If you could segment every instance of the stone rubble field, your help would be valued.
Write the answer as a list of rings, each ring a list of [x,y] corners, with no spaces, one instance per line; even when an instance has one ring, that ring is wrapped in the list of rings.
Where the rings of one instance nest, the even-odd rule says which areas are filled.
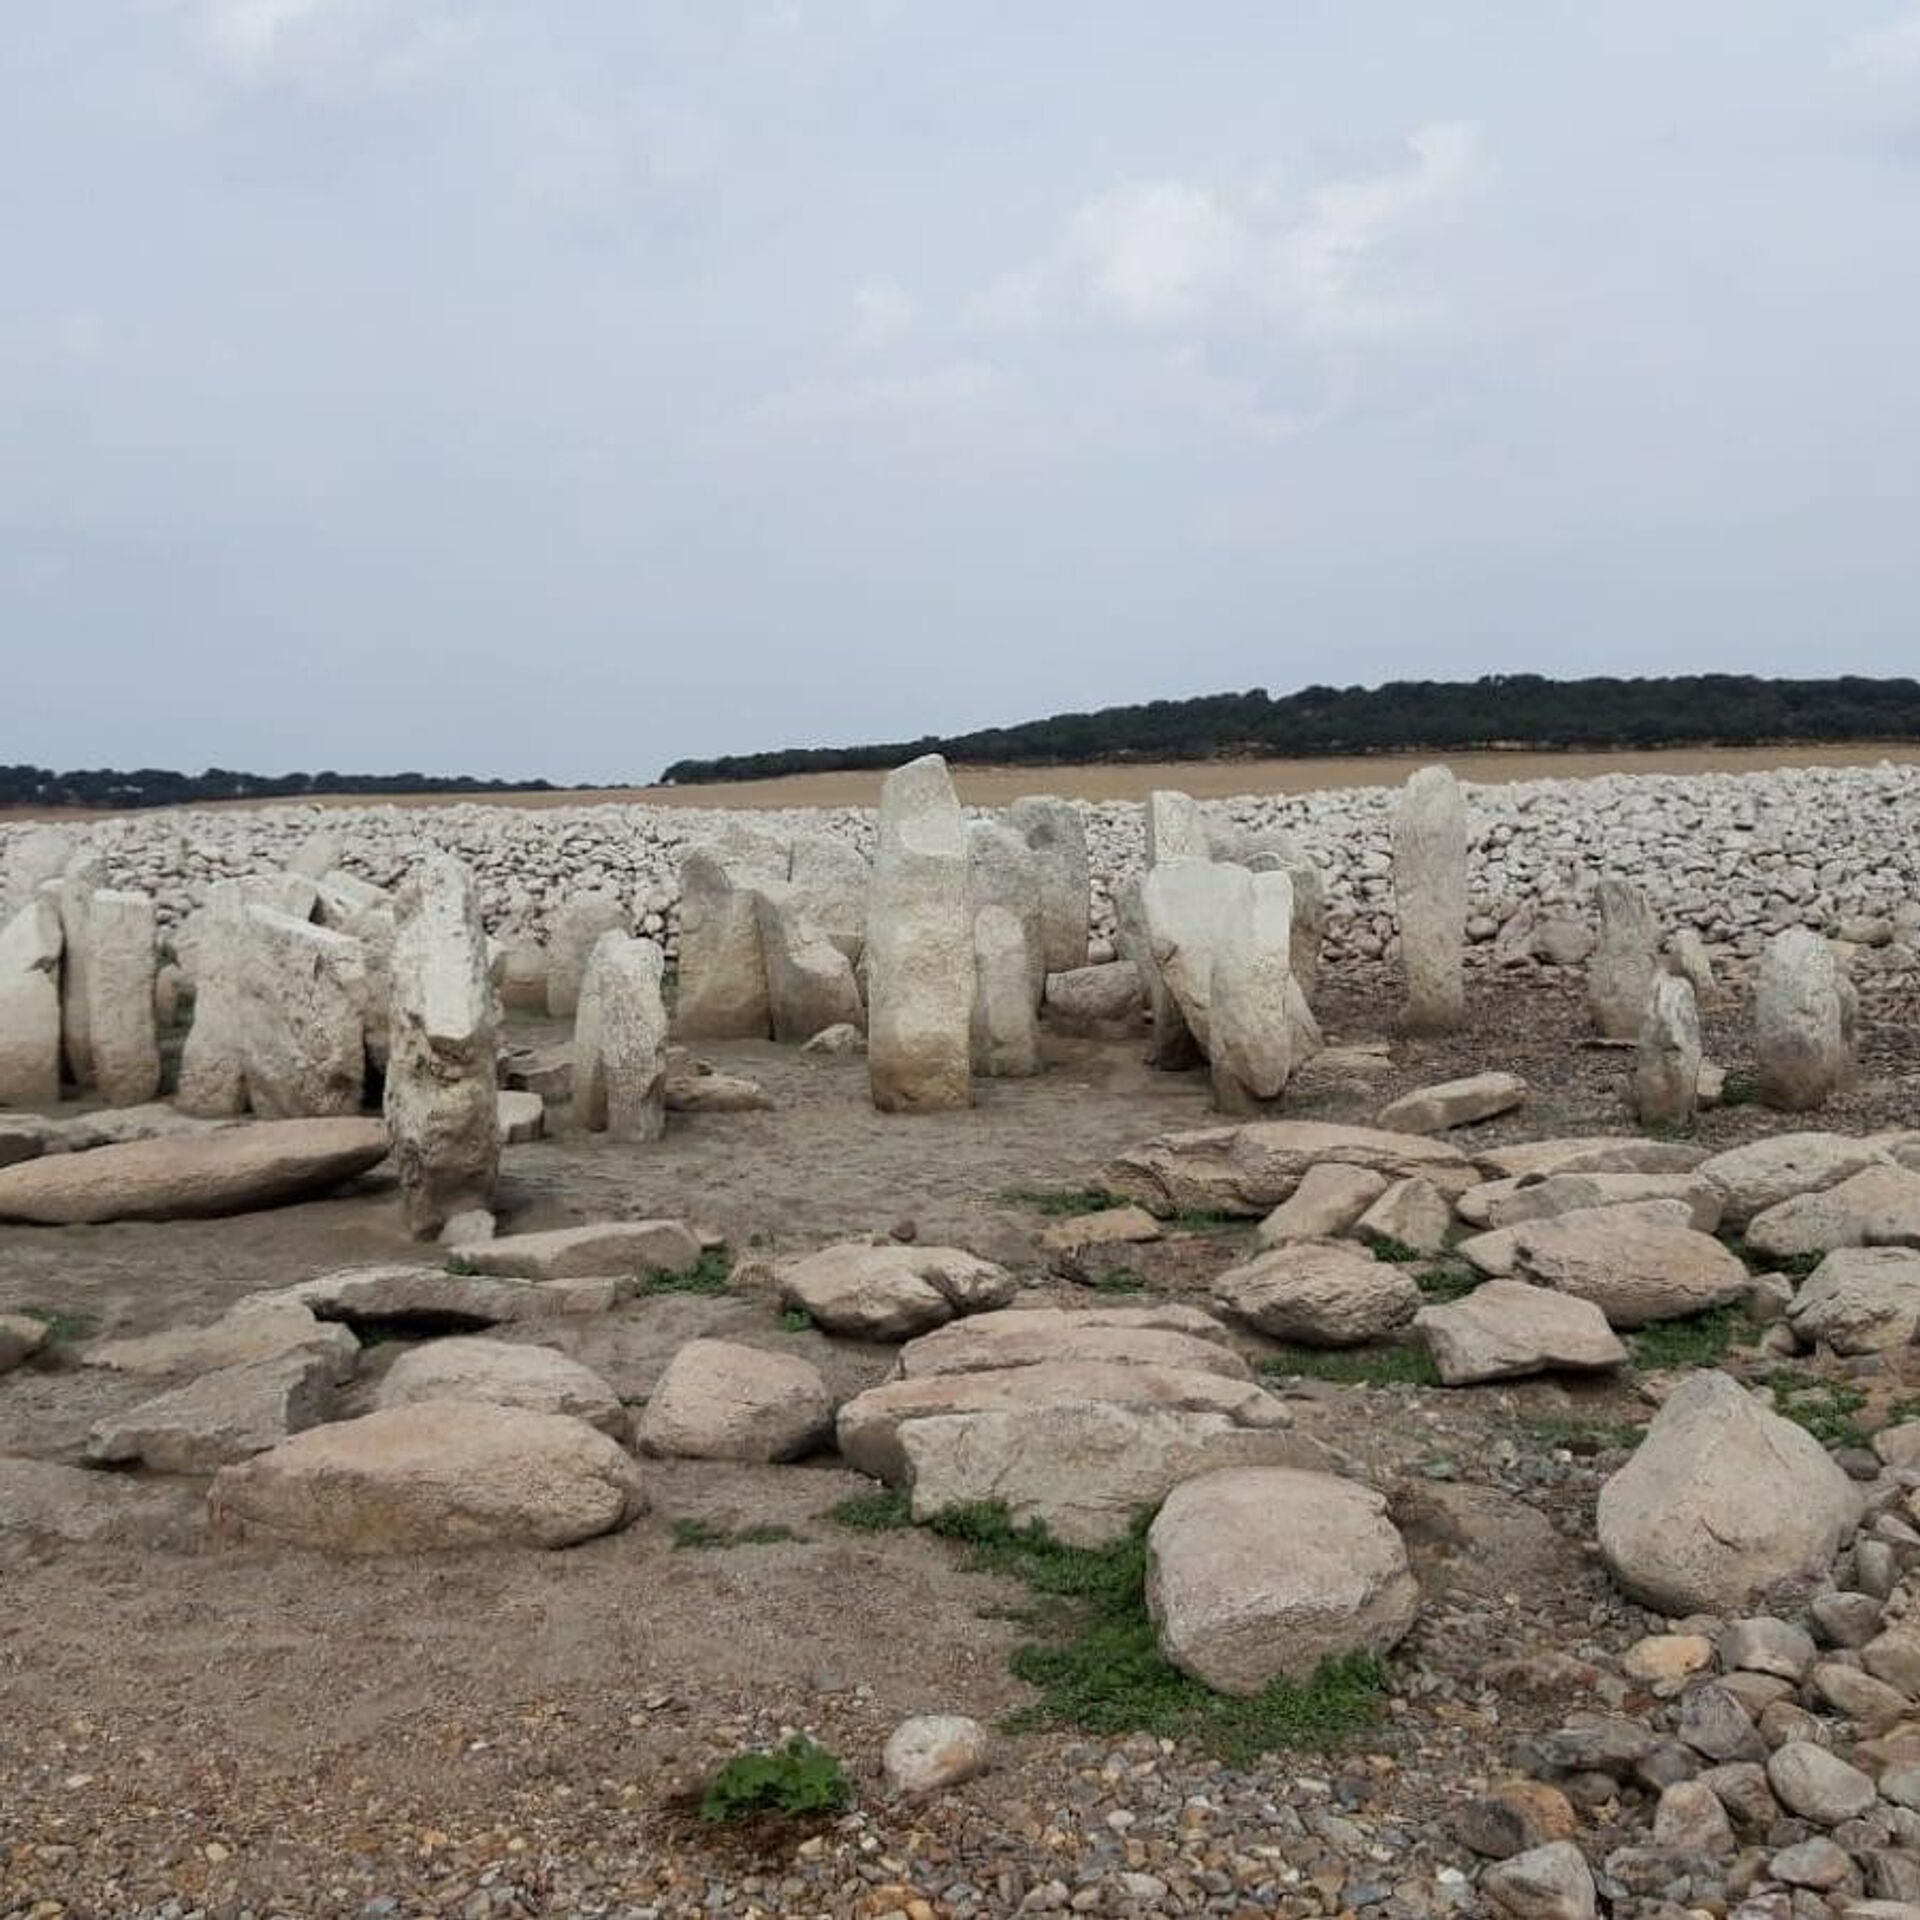
[[[878,818],[469,808],[192,814],[6,833],[0,991],[0,1916],[398,1920],[418,1915],[1365,1916],[1367,1920],[1920,1920],[1920,774],[1889,769],[1465,790],[1436,768],[1395,793],[1119,809],[1043,800],[970,817],[934,758],[892,774]]]

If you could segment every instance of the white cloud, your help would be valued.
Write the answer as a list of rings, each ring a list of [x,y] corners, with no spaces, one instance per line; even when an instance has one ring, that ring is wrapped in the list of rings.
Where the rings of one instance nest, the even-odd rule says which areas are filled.
[[[1215,190],[1172,180],[1119,187],[1083,205],[1073,217],[1067,247],[1069,260],[1083,274],[1087,292],[1095,302],[1133,324],[1152,325],[1189,321],[1227,296],[1244,273],[1249,233],[1243,222]]]
[[[321,13],[328,0],[208,0],[207,33],[218,56],[241,73],[256,75],[267,69],[302,25]]]
[[[866,281],[855,291],[854,345],[865,351],[877,351],[893,345],[911,330],[915,316],[914,302],[901,286],[889,278],[881,277]]]
[[[199,0],[205,39],[217,61],[237,78],[255,84],[292,79],[386,88],[404,84],[440,63],[464,44],[471,31],[435,0]]]
[[[1007,391],[1007,380],[995,367],[977,360],[958,360],[908,374],[806,384],[772,400],[757,410],[756,421],[771,428],[806,431],[907,421],[917,425],[969,418],[999,403]]]
[[[1884,29],[1858,36],[1848,43],[1845,53],[1845,64],[1878,77],[1901,77],[1920,74],[1920,13]]]

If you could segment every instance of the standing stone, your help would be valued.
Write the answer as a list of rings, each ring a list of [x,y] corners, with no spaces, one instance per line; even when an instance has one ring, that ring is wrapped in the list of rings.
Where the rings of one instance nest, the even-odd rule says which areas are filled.
[[[1842,980],[1830,944],[1810,929],[1794,927],[1773,936],[1762,954],[1755,995],[1755,1040],[1760,1100],[1781,1111],[1807,1111],[1818,1107],[1842,1087],[1852,1070]]]
[[[244,1113],[247,1107],[242,984],[248,936],[245,890],[235,880],[214,881],[204,904],[190,918],[194,991],[192,1022],[182,1047],[175,1101],[183,1112],[206,1117],[229,1117]]]
[[[1317,866],[1291,836],[1276,828],[1255,830],[1233,821],[1215,821],[1207,826],[1207,838],[1212,859],[1242,866],[1253,872],[1285,872],[1295,886],[1291,947],[1293,969],[1304,993],[1310,996],[1317,985],[1321,950],[1326,931],[1327,913],[1324,886]]]
[[[497,1035],[487,947],[473,875],[464,864],[447,854],[433,854],[420,866],[401,897],[393,956],[390,1046],[384,1101],[407,1225],[418,1238],[434,1235],[457,1213],[474,1210],[490,1212],[499,1159],[496,1068]]]
[[[867,946],[870,998],[868,1062],[872,1099],[881,1111],[927,1111],[970,1105],[970,1033],[975,984],[966,828],[944,759],[930,754],[890,773],[883,788],[878,825],[879,847],[870,902]]]
[[[823,1029],[840,1024],[863,1025],[865,1016],[851,957],[813,918],[804,896],[789,883],[767,881],[754,892],[766,989],[773,1038],[798,1045]]]
[[[1456,779],[1444,766],[1422,768],[1410,777],[1397,808],[1393,828],[1393,880],[1407,993],[1406,1024],[1416,1032],[1445,1032],[1458,1026],[1466,1013],[1463,965],[1468,901],[1467,878],[1468,828],[1465,802]]]
[[[249,1103],[261,1119],[348,1115],[360,1111],[365,1077],[364,1005],[366,982],[364,950],[358,941],[260,905],[247,907],[241,981],[240,1027]]]
[[[62,941],[59,912],[52,898],[38,893],[31,894],[0,931],[0,1107],[48,1107],[58,1102],[60,1086],[61,1022],[59,971]]]
[[[573,1098],[575,1122],[587,1131],[604,1131],[617,1141],[647,1141],[660,1138],[665,1130],[667,1018],[661,991],[665,959],[655,942],[611,931],[600,938],[589,961],[579,1003],[574,1042]]]
[[[682,1039],[768,1038],[772,1023],[757,890],[762,883],[786,881],[787,862],[770,842],[751,847],[739,839],[692,847],[682,859],[678,990],[673,1029]]]
[[[1641,891],[1624,880],[1602,880],[1594,890],[1600,933],[1589,963],[1588,992],[1590,1010],[1597,1031],[1602,1038],[1624,1040],[1637,1038],[1645,1019],[1659,966],[1660,926]]]
[[[1167,861],[1189,859],[1209,862],[1213,856],[1204,821],[1196,802],[1187,794],[1173,790],[1153,790],[1145,805],[1146,864],[1149,869]]]
[[[1132,964],[1147,1002],[1151,1025],[1151,1040],[1147,1057],[1150,1065],[1162,1071],[1181,1072],[1200,1063],[1200,1051],[1160,967],[1153,955],[1144,902],[1145,879],[1135,876],[1116,893],[1116,943],[1122,955]]]
[[[1291,996],[1298,991],[1292,970],[1290,946],[1294,907],[1293,882],[1284,871],[1252,873],[1245,886],[1231,890],[1213,966],[1211,989],[1211,1062],[1215,1104],[1225,1113],[1251,1112],[1282,1095],[1293,1067]]]
[[[582,983],[589,956],[602,935],[613,930],[626,934],[630,929],[627,911],[616,896],[604,890],[589,890],[566,898],[555,915],[550,936],[547,987],[547,1011],[552,1018],[570,1018],[577,1012]]]
[[[986,1078],[1030,1077],[1040,1071],[1037,1016],[1031,996],[1031,945],[1028,931],[1007,907],[990,903],[978,908],[974,917],[976,984],[972,1018],[972,1061],[974,1071]]]
[[[156,920],[153,898],[141,892],[99,891],[88,906],[91,952],[88,979],[88,1022],[96,1086],[110,1106],[138,1106],[154,1099],[160,1087],[160,1065],[155,1020]]]
[[[1141,898],[1150,958],[1178,1007],[1182,1020],[1203,1054],[1211,1053],[1211,1002],[1214,961],[1230,918],[1250,893],[1253,877],[1243,868],[1193,859],[1166,860],[1150,869],[1142,883]]]
[[[1656,980],[1638,1039],[1632,1091],[1635,1116],[1641,1125],[1689,1125],[1697,1110],[1702,1058],[1702,1038],[1695,991],[1690,981],[1678,974],[1666,972]]]
[[[1009,821],[1033,853],[1038,871],[1045,972],[1071,972],[1087,965],[1090,936],[1091,882],[1085,825],[1074,803],[1056,796],[1031,796],[1016,800],[1008,810]]]
[[[1697,999],[1704,1000],[1714,992],[1716,984],[1711,960],[1704,942],[1696,929],[1684,926],[1675,932],[1669,941],[1666,962],[1668,970],[1687,979],[1693,988]]]
[[[818,928],[856,966],[864,950],[867,896],[871,881],[871,867],[862,852],[830,833],[796,835],[791,847],[787,878],[796,900]]]
[[[975,822],[968,828],[969,894],[974,915],[990,905],[1009,911],[1021,929],[1027,951],[1030,994],[1036,1009],[1043,997],[1045,981],[1045,934],[1039,865],[1023,837],[998,821]]]
[[[86,1089],[94,1084],[89,988],[92,960],[90,911],[93,894],[107,887],[106,861],[97,853],[84,848],[73,854],[54,890],[61,921],[63,942],[62,985],[63,1046],[68,1076],[77,1088]]]
[[[73,841],[64,829],[44,825],[6,836],[0,862],[0,919],[11,919],[47,884],[59,881],[74,853]]]

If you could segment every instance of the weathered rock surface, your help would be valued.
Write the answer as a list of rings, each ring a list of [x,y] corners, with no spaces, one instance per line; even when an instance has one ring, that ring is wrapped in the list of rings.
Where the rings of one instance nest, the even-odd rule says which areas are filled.
[[[158,1472],[204,1475],[269,1449],[294,1434],[316,1426],[331,1418],[335,1388],[355,1364],[332,1343],[318,1340],[273,1357],[216,1369],[179,1388],[97,1422],[88,1436],[87,1459],[98,1464],[141,1463]]]
[[[605,1275],[633,1278],[653,1272],[685,1273],[697,1264],[701,1256],[701,1243],[689,1227],[675,1219],[603,1222],[505,1236],[466,1251],[465,1259],[475,1274],[540,1280],[556,1280]]]
[[[352,1118],[268,1122],[100,1147],[83,1154],[58,1154],[0,1169],[0,1218],[46,1224],[91,1224],[111,1220],[207,1217],[242,1212],[324,1194],[378,1164],[388,1152],[385,1126],[376,1118]]]
[[[355,1115],[362,1104],[366,1059],[365,1009],[368,991],[365,950],[359,941],[261,905],[248,905],[241,963],[239,1021],[247,1095],[253,1111],[265,1119]]]
[[[206,902],[192,918],[194,999],[191,1024],[182,1048],[175,1099],[181,1110],[200,1116],[235,1116],[247,1110],[245,995],[243,985],[250,935],[245,891],[239,882],[227,878],[211,885]]]
[[[912,1245],[833,1245],[779,1267],[780,1295],[788,1305],[802,1309],[827,1332],[875,1340],[902,1340],[940,1325],[958,1314],[1003,1307],[1015,1291],[1013,1279],[1005,1270],[962,1250]]]
[[[1261,1221],[1256,1237],[1261,1246],[1277,1246],[1298,1241],[1336,1239],[1345,1236],[1393,1183],[1386,1176],[1362,1167],[1327,1164],[1309,1168],[1290,1197]]]
[[[699,1339],[682,1346],[673,1356],[649,1400],[640,1426],[640,1437],[648,1452],[682,1457],[767,1462],[797,1459],[821,1446],[833,1431],[833,1399],[819,1370],[802,1357],[719,1340]]]
[[[1033,984],[1031,935],[1005,906],[989,904],[976,909],[973,920],[976,985],[971,1017],[970,1042],[973,1071],[985,1078],[1029,1078],[1040,1070],[1039,1038]]]
[[[1890,1155],[1878,1144],[1831,1133],[1810,1132],[1773,1135],[1710,1157],[1698,1167],[1699,1174],[1723,1195],[1723,1226],[1743,1231],[1756,1216],[1799,1195],[1825,1190],[1869,1168],[1890,1164]]]
[[[1831,944],[1807,927],[1791,927],[1771,937],[1761,958],[1754,1000],[1755,1054],[1761,1101],[1781,1111],[1798,1112],[1819,1107],[1845,1084],[1852,1072],[1844,987]]]
[[[578,999],[574,1042],[572,1089],[574,1121],[586,1131],[604,1132],[613,1140],[644,1142],[659,1139],[665,1131],[668,1021],[662,997],[663,957],[652,941],[616,932],[602,935],[589,958]]]
[[[1086,967],[1090,937],[1091,888],[1087,837],[1081,814],[1072,802],[1055,796],[1033,796],[1016,799],[1008,809],[1009,824],[1020,834],[1033,854],[1038,883],[1044,968],[1049,975],[1066,974]]]
[[[1655,980],[1637,1038],[1631,1097],[1636,1119],[1644,1126],[1687,1126],[1698,1110],[1703,1059],[1701,1028],[1694,988],[1685,978],[1665,972]]]
[[[1379,1115],[1375,1125],[1388,1131],[1420,1135],[1430,1135],[1480,1122],[1514,1110],[1525,1102],[1529,1088],[1521,1075],[1505,1072],[1490,1072],[1417,1089],[1390,1103]]]
[[[1744,1296],[1750,1280],[1744,1264],[1716,1239],[1692,1229],[1689,1208],[1683,1201],[1657,1200],[1581,1211],[1523,1223],[1513,1229],[1516,1272],[1522,1277],[1595,1303],[1616,1329],[1629,1329],[1727,1304]]]
[[[1588,1002],[1595,1029],[1604,1039],[1636,1040],[1646,1018],[1659,968],[1660,928],[1642,891],[1628,881],[1604,878],[1595,888],[1594,901],[1599,920],[1599,937],[1589,961]]]
[[[1171,1303],[1165,1306],[1070,1309],[1021,1309],[983,1312],[912,1340],[900,1353],[899,1376],[908,1379],[1074,1361],[1157,1366],[1213,1372],[1241,1381],[1252,1377],[1246,1362],[1226,1344],[1227,1333],[1220,1321],[1196,1308]]]
[[[546,1007],[550,1018],[571,1018],[576,1014],[589,960],[600,939],[610,932],[628,933],[631,925],[626,908],[612,892],[596,889],[568,895],[555,915],[549,942],[546,973]]]
[[[619,1290],[613,1281],[569,1280],[538,1282],[449,1272],[443,1268],[401,1264],[345,1268],[321,1274],[266,1299],[295,1300],[323,1319],[362,1326],[391,1326],[437,1333],[473,1330],[570,1311],[603,1309],[613,1304]],[[468,1261],[487,1250],[478,1246],[461,1250]]]
[[[57,882],[50,883],[48,897],[53,898],[60,916],[62,937],[61,989],[63,1050],[69,1077],[81,1089],[93,1087],[95,1078],[91,1037],[91,978],[92,960],[91,904],[94,893],[108,886],[107,867],[103,856],[89,847],[75,848]]]
[[[1825,1579],[1835,1555],[1858,1521],[1861,1497],[1815,1438],[1763,1407],[1724,1372],[1691,1373],[1668,1397],[1630,1461],[1605,1484],[1599,1497],[1597,1529],[1602,1559],[1629,1595],[1669,1615],[1749,1612],[1777,1597],[1811,1589]]]
[[[1378,1492],[1337,1476],[1271,1467],[1248,1467],[1209,1473],[1174,1488],[1149,1530],[1146,1597],[1166,1659],[1216,1691],[1249,1697],[1278,1676],[1304,1683],[1325,1661],[1360,1652],[1388,1652],[1411,1628],[1420,1600],[1404,1545]]]
[[[767,882],[756,890],[758,924],[772,1037],[796,1046],[823,1029],[840,1024],[862,1025],[866,1017],[852,961],[844,947],[815,919],[808,896],[791,884]]]
[[[1459,1386],[1556,1370],[1596,1370],[1621,1365],[1628,1354],[1597,1305],[1551,1290],[1513,1281],[1491,1280],[1457,1301],[1421,1307],[1414,1317],[1413,1327],[1425,1343],[1444,1386]]]
[[[1345,1346],[1379,1338],[1410,1322],[1421,1305],[1420,1287],[1402,1267],[1377,1259],[1359,1247],[1337,1243],[1302,1243],[1278,1247],[1220,1275],[1213,1284],[1214,1297],[1230,1312],[1271,1337],[1314,1346]]]
[[[242,1301],[218,1320],[200,1327],[171,1328],[154,1334],[96,1341],[81,1350],[80,1364],[140,1376],[197,1373],[248,1366],[319,1348],[331,1352],[343,1380],[359,1358],[359,1344],[344,1326],[322,1322],[303,1302],[281,1296],[256,1296]]]
[[[758,887],[785,877],[776,847],[758,835],[730,843],[695,846],[686,853],[680,868],[681,901],[678,993],[674,1013],[673,1032],[685,1039],[765,1038],[770,1034],[772,1017],[760,930]]]
[[[1842,1356],[1878,1352],[1910,1346],[1920,1337],[1920,1253],[1902,1248],[1843,1248],[1827,1255],[1798,1292],[1788,1309],[1788,1321],[1797,1337],[1806,1345],[1825,1344]]]
[[[917,1797],[963,1783],[985,1771],[991,1758],[991,1739],[985,1727],[969,1717],[954,1715],[920,1715],[901,1723],[887,1739],[882,1758],[883,1770],[892,1792]]]
[[[448,1400],[518,1408],[578,1419],[619,1441],[629,1432],[628,1414],[615,1392],[599,1374],[550,1348],[476,1337],[435,1339],[407,1350],[394,1363],[379,1385],[378,1406],[385,1408]]]
[[[52,897],[37,895],[27,900],[0,929],[0,1106],[51,1107],[59,1099],[61,1052],[60,968],[62,937],[59,913]]]
[[[1832,1186],[1783,1201],[1756,1215],[1747,1226],[1745,1239],[1754,1252],[1780,1260],[1860,1246],[1920,1246],[1920,1174],[1900,1166],[1870,1167]]]
[[[637,1465],[612,1440],[580,1420],[513,1407],[434,1399],[312,1429],[216,1476],[207,1504],[213,1529],[230,1537],[345,1554],[432,1551],[492,1545],[556,1548],[623,1527],[646,1508]]]
[[[76,1544],[105,1543],[133,1546],[188,1544],[198,1529],[197,1501],[192,1490],[179,1484],[146,1482],[37,1459],[0,1456],[0,1538],[10,1534],[57,1539]]]
[[[44,1349],[49,1339],[49,1328],[45,1321],[28,1314],[0,1313],[0,1376],[10,1372]]]
[[[1454,1218],[1448,1201],[1429,1182],[1417,1177],[1393,1183],[1371,1204],[1352,1229],[1355,1238],[1390,1258],[1399,1256],[1403,1249],[1434,1256],[1445,1250]]]
[[[1126,1037],[1139,1029],[1147,1007],[1138,968],[1129,960],[1124,959],[1048,975],[1045,988],[1044,1009],[1049,1024],[1063,1034],[1080,1037]]]
[[[1228,1113],[1253,1111],[1280,1098],[1295,1065],[1293,999],[1300,991],[1294,978],[1291,950],[1294,898],[1292,879],[1282,871],[1252,874],[1230,893],[1213,959],[1210,987],[1209,1055],[1216,1106]]]
[[[1697,1173],[1555,1173],[1489,1185],[1461,1198],[1458,1208],[1463,1218],[1498,1229],[1594,1208],[1668,1200],[1681,1202],[1687,1209],[1688,1223],[1698,1232],[1713,1233],[1721,1223],[1722,1201],[1719,1190]]]

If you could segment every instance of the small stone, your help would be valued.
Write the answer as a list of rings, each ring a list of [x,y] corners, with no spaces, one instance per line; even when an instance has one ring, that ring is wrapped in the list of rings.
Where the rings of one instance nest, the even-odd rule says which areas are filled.
[[[890,1788],[899,1794],[920,1795],[962,1783],[985,1771],[990,1759],[990,1736],[978,1721],[958,1715],[930,1715],[913,1717],[901,1723],[887,1740],[882,1762]]]
[[[1734,1839],[1727,1813],[1710,1787],[1695,1779],[1671,1784],[1662,1791],[1655,1812],[1653,1831],[1655,1846],[1672,1851],[1716,1856],[1734,1851]]]
[[[1809,1742],[1793,1742],[1775,1752],[1767,1763],[1767,1777],[1777,1797],[1790,1811],[1820,1826],[1834,1826],[1870,1812],[1877,1798],[1873,1781],[1857,1768]]]
[[[1578,1847],[1569,1841],[1557,1841],[1515,1856],[1488,1869],[1481,1882],[1481,1890],[1493,1910],[1513,1920],[1592,1920],[1598,1908],[1593,1875]]]
[[[1758,1616],[1733,1622],[1720,1638],[1719,1649],[1723,1664],[1730,1669],[1772,1674],[1798,1683],[1817,1659],[1817,1650],[1811,1637],[1797,1626],[1770,1616]]]
[[[1559,1841],[1571,1839],[1578,1829],[1578,1816],[1564,1792],[1544,1782],[1517,1780],[1506,1782],[1470,1802],[1454,1816],[1452,1827],[1455,1837],[1470,1850],[1487,1858],[1504,1859]]]

